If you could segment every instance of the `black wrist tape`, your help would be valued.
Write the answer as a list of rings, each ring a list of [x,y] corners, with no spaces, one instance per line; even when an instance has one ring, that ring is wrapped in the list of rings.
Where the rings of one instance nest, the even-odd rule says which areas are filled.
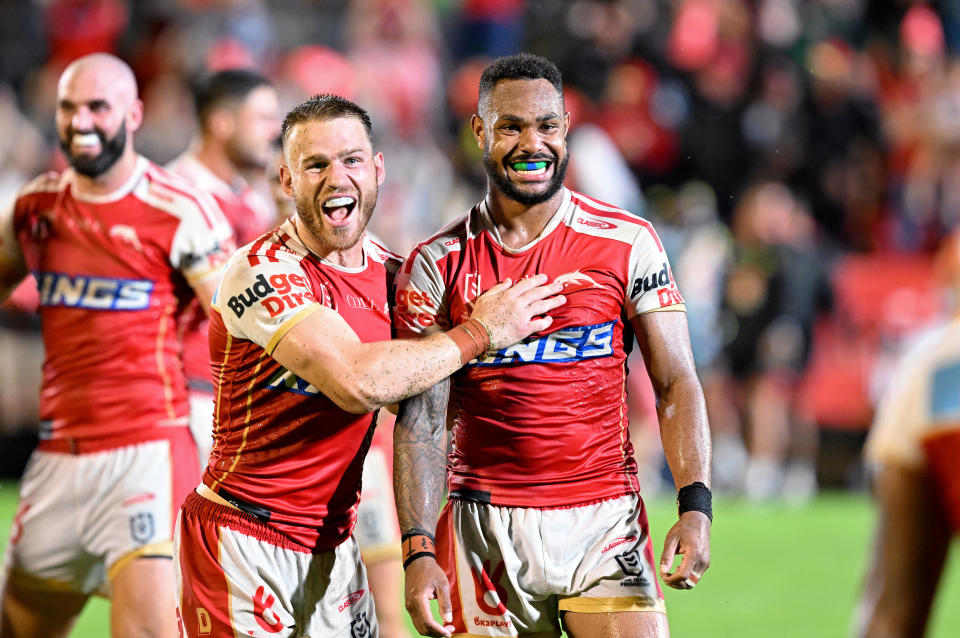
[[[712,492],[704,483],[697,481],[681,488],[678,492],[677,500],[678,506],[678,516],[688,511],[698,511],[704,513],[712,523],[713,519],[712,506]]]
[[[411,554],[404,559],[403,564],[403,569],[406,569],[408,565],[419,558],[428,556],[430,557],[437,558],[433,552],[423,551]]]

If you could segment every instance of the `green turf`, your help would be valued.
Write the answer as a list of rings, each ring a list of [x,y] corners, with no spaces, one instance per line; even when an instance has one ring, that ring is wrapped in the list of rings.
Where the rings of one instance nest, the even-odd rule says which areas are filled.
[[[872,514],[868,500],[862,495],[840,493],[823,495],[808,507],[755,506],[736,501],[716,503],[716,522],[713,532],[712,567],[694,592],[666,591],[673,638],[700,638],[714,636],[801,638],[842,638],[848,635],[851,612],[861,580],[869,542]],[[960,566],[953,560],[941,593],[930,638],[954,637],[960,622],[960,606],[945,603],[960,598]],[[95,599],[86,609],[72,635],[76,638],[108,637],[107,603]],[[673,502],[657,498],[648,504],[658,554],[664,533],[675,517]],[[15,484],[0,482],[0,545],[4,545],[15,509]]]

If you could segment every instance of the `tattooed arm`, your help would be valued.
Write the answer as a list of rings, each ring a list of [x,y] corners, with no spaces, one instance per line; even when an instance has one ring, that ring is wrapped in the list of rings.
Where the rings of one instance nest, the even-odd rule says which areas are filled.
[[[420,394],[402,402],[394,430],[394,487],[398,516],[402,533],[425,533],[433,537],[443,494],[446,472],[446,415],[450,389],[450,379],[445,379]],[[449,581],[434,557],[424,556],[411,561],[405,569],[406,580],[405,593],[406,607],[417,630],[425,636],[449,636],[453,631]],[[430,606],[431,598],[437,598],[444,625],[433,617]]]

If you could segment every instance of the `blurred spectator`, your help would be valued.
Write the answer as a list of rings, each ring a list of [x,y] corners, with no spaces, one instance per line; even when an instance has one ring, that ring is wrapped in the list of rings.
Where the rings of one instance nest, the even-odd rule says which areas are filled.
[[[796,407],[797,388],[808,357],[814,319],[828,305],[829,291],[825,259],[816,246],[816,229],[808,212],[787,187],[780,183],[770,182],[753,185],[741,199],[734,214],[733,231],[736,242],[732,261],[724,286],[723,322],[730,332],[724,353],[737,390],[736,398],[745,426],[750,461],[743,484],[747,497],[762,501],[782,494],[803,501],[815,493],[816,432]]]

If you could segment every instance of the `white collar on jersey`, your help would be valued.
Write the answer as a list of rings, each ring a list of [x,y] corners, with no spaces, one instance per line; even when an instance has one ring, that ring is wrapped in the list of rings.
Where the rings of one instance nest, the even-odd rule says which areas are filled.
[[[92,203],[107,203],[117,201],[128,195],[132,191],[147,169],[148,165],[148,161],[143,155],[138,155],[137,160],[132,173],[125,183],[112,192],[101,195],[92,195],[79,193],[75,187],[75,173],[71,172],[70,181],[72,187],[71,194],[76,200]]]
[[[530,249],[551,233],[560,224],[567,213],[572,200],[570,190],[562,186],[563,197],[555,213],[538,236],[523,246],[515,249],[504,244],[489,209],[485,197],[481,202],[479,208],[484,225],[496,242],[505,252],[515,254],[521,253]]]

